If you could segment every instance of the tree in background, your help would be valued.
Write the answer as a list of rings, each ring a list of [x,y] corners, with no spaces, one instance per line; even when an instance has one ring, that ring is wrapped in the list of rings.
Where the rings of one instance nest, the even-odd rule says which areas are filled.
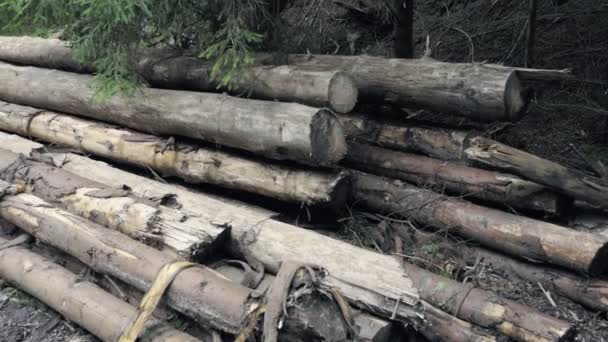
[[[76,57],[81,63],[94,66],[97,71],[94,86],[97,96],[106,97],[118,92],[131,93],[145,82],[134,71],[129,62],[136,50],[145,47],[169,47],[183,52],[187,50],[202,58],[214,60],[213,76],[221,75],[221,85],[229,87],[239,70],[254,63],[253,48],[264,41],[264,34],[271,26],[267,0],[0,0],[0,31],[4,34],[18,34],[47,35],[53,32],[61,32],[61,36],[70,43]]]

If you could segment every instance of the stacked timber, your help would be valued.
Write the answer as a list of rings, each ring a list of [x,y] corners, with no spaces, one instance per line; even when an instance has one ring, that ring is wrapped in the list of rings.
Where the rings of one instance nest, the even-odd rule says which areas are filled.
[[[96,70],[75,60],[68,46],[60,40],[20,37],[0,37],[0,133],[0,217],[57,252],[132,290],[142,303],[136,308],[91,282],[78,283],[74,275],[23,245],[24,237],[0,242],[0,275],[71,319],[80,304],[99,308],[72,319],[105,341],[151,336],[152,340],[183,341],[214,340],[220,335],[243,342],[254,336],[266,341],[404,341],[414,330],[430,341],[494,341],[505,336],[518,341],[569,341],[578,338],[574,324],[501,297],[488,290],[439,275],[395,257],[374,252],[274,219],[277,214],[253,205],[169,183],[163,178],[172,177],[190,184],[206,184],[293,203],[342,209],[352,205],[424,227],[426,231],[444,230],[481,245],[463,248],[467,255],[527,281],[539,282],[592,309],[605,311],[608,236],[575,230],[544,220],[564,216],[577,201],[608,209],[608,185],[603,176],[579,172],[470,132],[389,123],[381,118],[352,113],[357,102],[425,108],[482,121],[517,120],[525,111],[522,81],[566,77],[562,71],[522,69],[495,65],[444,63],[428,59],[402,60],[363,56],[288,55],[287,65],[275,65],[264,55],[237,80],[236,93],[219,95],[209,62],[155,48],[135,52],[131,66],[155,88],[144,88],[131,97],[119,95],[98,102],[88,86]],[[191,336],[176,330],[161,319],[148,316],[161,298],[168,308],[194,319],[210,336]],[[154,180],[125,171],[94,158],[151,171]],[[60,279],[58,288],[46,292],[44,283],[32,284],[45,276]],[[96,317],[111,315],[118,319],[97,324]],[[233,96],[247,92],[249,98]]]

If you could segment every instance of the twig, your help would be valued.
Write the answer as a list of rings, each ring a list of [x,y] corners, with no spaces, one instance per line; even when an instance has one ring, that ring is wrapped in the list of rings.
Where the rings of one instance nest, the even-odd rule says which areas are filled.
[[[557,305],[553,299],[550,293],[550,292],[545,290],[540,282],[537,282],[541,290],[544,294],[550,303],[553,307],[557,308]]]

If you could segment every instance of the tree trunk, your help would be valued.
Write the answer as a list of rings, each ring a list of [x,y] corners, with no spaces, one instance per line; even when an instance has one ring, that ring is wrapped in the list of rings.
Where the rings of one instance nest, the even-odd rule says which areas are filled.
[[[465,143],[468,138],[469,134],[462,131],[402,125],[394,125],[369,119],[361,115],[340,115],[339,118],[343,125],[347,136],[351,139],[365,142],[384,147],[407,152],[414,152],[426,155],[437,159],[464,163],[464,156]]]
[[[0,148],[0,179],[9,182],[19,182],[27,185],[27,190],[47,201],[60,204],[68,210],[97,223],[121,232],[154,247],[166,247],[188,260],[204,260],[215,251],[214,242],[222,238],[222,234],[229,234],[224,227],[217,226],[203,217],[185,214],[178,209],[169,207],[150,200],[133,196],[128,190],[110,187],[92,180],[84,178],[57,167],[44,163],[28,160],[21,156]],[[89,178],[95,179],[96,170],[91,168]],[[202,225],[207,228],[201,230]]]
[[[526,101],[522,96],[522,90],[517,74],[513,70],[491,68],[481,64],[465,64],[445,63],[427,59],[408,60],[402,59],[388,59],[379,57],[361,56],[289,55],[289,63],[310,70],[342,70],[351,74],[354,78],[360,93],[362,101],[379,101],[392,103],[402,106],[419,106],[442,112],[459,114],[479,121],[518,120],[523,114]]]
[[[301,103],[317,107],[329,107],[340,113],[350,112],[355,106],[358,96],[358,90],[352,77],[341,71],[314,71],[300,70],[291,66],[259,66],[246,71],[237,80],[233,94],[248,94],[255,98]],[[219,81],[222,77],[212,78],[211,73],[212,63],[192,57],[176,55],[176,51],[152,49],[148,49],[139,52],[134,60],[133,66],[140,75],[153,86],[174,89],[200,90],[214,92],[221,90]],[[27,65],[58,69],[75,72],[94,73],[94,67],[83,66],[74,60],[70,48],[66,47],[66,43],[57,39],[47,39],[31,37],[0,37],[0,60]]]
[[[543,212],[555,215],[563,212],[567,203],[564,199],[543,186],[506,174],[474,168],[411,154],[404,153],[353,142],[349,146],[346,164],[356,169],[382,176],[400,179],[421,187],[431,186],[433,190],[440,192],[445,191],[453,195],[474,198],[481,200],[505,205],[513,208]]]
[[[0,276],[46,304],[67,319],[78,324],[105,342],[116,342],[124,330],[136,315],[137,309],[106,292],[94,284],[87,281],[83,281],[82,277],[70,272],[58,265],[22,247],[13,247],[0,250]],[[199,340],[181,331],[175,329],[152,318],[147,322],[146,327],[141,336],[147,341],[166,342],[194,342]],[[0,245],[8,241],[0,237]]]
[[[299,203],[331,205],[337,207],[343,204],[347,196],[348,184],[345,173],[333,173],[315,170],[297,169],[288,166],[276,165],[253,159],[247,159],[232,154],[186,144],[172,144],[156,136],[146,135],[98,122],[28,107],[10,104],[0,101],[0,129],[27,136],[34,137],[53,144],[67,146],[89,153],[142,167],[148,167],[168,176],[177,176],[191,183],[208,183],[228,188],[251,192],[286,201]]]
[[[10,102],[85,116],[110,122],[155,134],[180,135],[254,152],[275,159],[288,159],[315,165],[331,165],[339,161],[346,152],[346,144],[342,127],[334,115],[327,111],[296,104],[242,99],[225,95],[146,88],[140,90],[132,97],[117,95],[102,102],[92,100],[93,92],[89,87],[92,76],[31,67],[21,67],[0,63],[0,98]]]
[[[526,48],[525,55],[525,62],[524,67],[528,68],[532,67],[534,63],[535,50],[536,27],[538,4],[538,0],[529,0],[529,4],[527,30]]]
[[[392,0],[393,9],[395,12],[394,24],[395,28],[394,33],[395,37],[394,44],[394,52],[396,58],[413,58],[414,56],[413,34],[414,14],[414,0]]]
[[[593,274],[602,274],[608,271],[608,264],[604,263],[608,255],[608,240],[597,235],[573,230],[568,228],[475,205],[456,198],[451,198],[394,180],[363,174],[355,174],[353,178],[353,200],[374,210],[387,213],[404,215],[422,223],[428,224],[439,228],[452,230],[465,237],[479,242],[486,246],[517,256],[558,265],[575,271]]]
[[[112,276],[134,287],[143,292],[147,291],[162,266],[180,260],[135,241],[126,236],[54,207],[29,193],[11,196],[5,196],[0,202],[0,216],[9,222],[14,224],[43,242],[70,254],[100,273]],[[262,295],[235,283],[210,268],[202,266],[188,268],[179,273],[165,294],[168,304],[177,311],[193,318],[198,323],[231,334],[235,334],[246,325],[250,314],[262,306],[264,299]],[[324,301],[320,294],[314,293],[310,296],[301,297],[303,307],[324,312],[328,324],[335,329],[339,324],[346,331],[345,323],[335,303]],[[295,331],[286,328],[282,333],[292,336],[307,335],[319,331],[304,324],[293,324]],[[324,306],[331,305],[335,310]]]
[[[481,289],[465,285],[453,280],[440,276],[419,268],[411,264],[407,264],[406,268],[420,292],[422,298],[431,303],[437,303],[439,308],[464,320],[474,322],[484,326],[489,326],[518,341],[574,341],[577,334],[574,326],[567,322],[548,316],[533,308],[524,306],[499,297],[492,293]]]
[[[465,153],[467,159],[480,164],[515,174],[551,187],[575,198],[581,199],[608,209],[608,185],[602,179],[585,174],[531,154],[483,137],[476,137],[469,139]]]

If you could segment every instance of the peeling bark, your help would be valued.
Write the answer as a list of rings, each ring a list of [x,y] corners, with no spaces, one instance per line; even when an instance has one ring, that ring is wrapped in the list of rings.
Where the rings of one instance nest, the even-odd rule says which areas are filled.
[[[69,320],[78,324],[105,342],[116,342],[137,312],[136,308],[111,295],[94,284],[84,280],[79,276],[40,256],[22,247],[12,247],[12,248],[0,250],[0,276],[14,284],[19,288],[40,300]],[[155,319],[151,319],[147,322],[145,331],[141,335],[146,341],[165,342],[195,342],[199,340],[181,331],[175,329]],[[8,241],[0,238],[0,244]]]
[[[240,157],[233,154],[190,145],[172,142],[172,146],[166,146],[169,142],[158,137],[143,134],[98,122],[0,101],[0,129],[35,138],[58,145],[68,146],[85,152],[142,167],[149,167],[167,176],[177,176],[191,183],[208,183],[228,188],[242,190],[296,203],[331,205],[337,207],[344,203],[347,196],[348,188],[346,174],[294,168]]]
[[[608,255],[608,239],[595,234],[580,232],[564,227],[483,207],[458,199],[448,197],[394,180],[363,174],[356,174],[353,178],[353,200],[374,210],[387,213],[404,215],[420,222],[439,228],[451,230],[465,237],[479,242],[484,245],[515,256],[549,263],[567,268],[574,271],[592,274],[605,274],[608,270],[608,264],[604,263]]]
[[[434,190],[440,192],[445,191],[451,195],[474,198],[514,208],[541,212],[556,215],[567,210],[568,203],[565,199],[543,186],[511,175],[479,169],[411,154],[375,147],[370,145],[351,142],[346,160],[346,164],[356,169],[382,176],[400,179],[421,187],[429,186]]]
[[[20,67],[0,62],[0,98],[6,101],[74,114],[110,122],[153,134],[185,136],[248,151],[275,159],[287,159],[314,165],[332,165],[340,161],[346,152],[346,144],[342,127],[337,119],[330,111],[297,104],[242,99],[218,94],[144,88],[131,97],[116,95],[104,101],[93,101],[93,91],[89,86],[93,76],[32,67]]]
[[[236,81],[236,88],[232,90],[232,94],[247,94],[254,98],[301,103],[317,107],[328,107],[339,113],[348,113],[354,108],[358,97],[358,90],[352,77],[346,73],[338,71],[313,71],[301,70],[292,66],[259,66],[246,71]],[[147,49],[138,52],[133,61],[133,66],[138,73],[153,86],[162,88],[196,90],[215,92],[221,89],[217,80],[221,80],[221,75],[216,78],[211,77],[212,63],[192,57],[177,55],[175,51],[154,49]],[[47,39],[32,37],[0,37],[0,60],[25,65],[29,65],[83,73],[95,73],[94,67],[80,65],[73,57],[71,50],[63,41],[56,39]]]

